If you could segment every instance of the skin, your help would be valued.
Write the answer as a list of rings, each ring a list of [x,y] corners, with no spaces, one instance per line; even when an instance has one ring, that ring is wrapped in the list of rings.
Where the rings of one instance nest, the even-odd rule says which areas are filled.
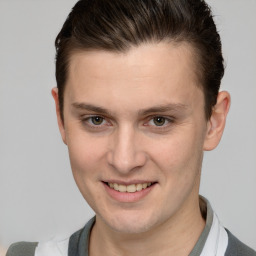
[[[77,52],[72,55],[70,62],[69,73],[64,96],[64,123],[60,116],[58,96],[58,91],[56,87],[51,91],[55,101],[59,127],[63,141],[68,147],[71,165],[75,181],[85,199],[96,213],[96,223],[93,228],[90,239],[90,255],[160,255],[188,255],[196,243],[205,225],[199,209],[199,190],[201,167],[204,150],[213,150],[218,144],[222,135],[230,103],[230,95],[226,92],[220,92],[210,120],[205,120],[204,109],[204,96],[195,72],[196,66],[193,49],[189,44],[153,43],[133,48],[125,53],[117,53],[102,51]],[[120,202],[114,199],[107,193],[103,181],[114,181],[131,183],[135,180],[157,182],[144,198],[135,202]],[[102,118],[96,125],[92,116]],[[163,117],[159,125],[154,117]]]

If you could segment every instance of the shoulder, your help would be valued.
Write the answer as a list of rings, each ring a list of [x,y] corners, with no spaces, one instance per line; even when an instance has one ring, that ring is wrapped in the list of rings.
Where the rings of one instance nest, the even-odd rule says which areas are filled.
[[[225,256],[256,256],[256,252],[252,249],[243,243],[233,235],[230,231],[226,229],[228,236],[228,246],[226,251]]]
[[[35,254],[35,250],[38,244],[39,243],[25,242],[19,242],[11,245],[8,250],[6,256],[33,256]]]
[[[91,229],[95,221],[95,217],[91,218],[84,227],[73,234],[69,237],[64,239],[56,239],[46,242],[35,243],[31,242],[20,242],[12,244],[9,248],[7,252],[6,256],[58,256],[77,255],[78,251],[88,251],[88,243]]]
[[[7,252],[6,256],[46,256],[44,255],[51,256],[62,256],[67,255],[68,248],[69,238],[59,241],[54,241],[54,240],[46,242],[35,243],[31,242],[20,242],[12,244],[9,248]]]

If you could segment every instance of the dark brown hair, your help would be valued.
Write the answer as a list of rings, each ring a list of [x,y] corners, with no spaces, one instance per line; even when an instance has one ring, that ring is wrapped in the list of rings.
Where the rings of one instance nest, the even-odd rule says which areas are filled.
[[[76,3],[65,22],[55,41],[56,51],[56,75],[57,85],[59,92],[59,100],[61,115],[63,121],[63,102],[65,85],[68,77],[69,59],[73,52],[77,50],[89,50],[94,49],[121,52],[127,51],[132,46],[138,46],[143,43],[152,42],[170,41],[175,42],[187,42],[193,46],[198,64],[197,68],[199,81],[205,97],[205,115],[208,120],[211,115],[213,106],[215,105],[221,81],[224,74],[224,69],[220,37],[217,31],[209,6],[202,0],[91,0],[81,0]]]

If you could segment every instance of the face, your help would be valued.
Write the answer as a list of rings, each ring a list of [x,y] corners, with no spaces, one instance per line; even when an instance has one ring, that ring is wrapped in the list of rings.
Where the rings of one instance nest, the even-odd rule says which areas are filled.
[[[98,219],[102,220],[107,226],[117,231],[128,233],[137,233],[149,230],[175,218],[181,211],[189,212],[198,195],[201,165],[207,127],[204,112],[204,97],[196,76],[193,49],[187,44],[174,45],[169,43],[145,45],[130,49],[127,53],[114,53],[102,51],[79,52],[74,54],[70,61],[69,75],[64,96],[64,125],[60,127],[63,139],[68,147],[73,174],[76,182],[83,196],[95,212]]]

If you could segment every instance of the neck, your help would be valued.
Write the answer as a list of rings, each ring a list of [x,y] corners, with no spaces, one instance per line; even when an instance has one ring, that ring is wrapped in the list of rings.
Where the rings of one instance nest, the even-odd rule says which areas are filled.
[[[113,230],[104,223],[101,218],[96,216],[96,222],[92,230],[90,241],[90,251],[89,255],[94,256],[103,254],[107,256],[109,255],[113,256],[120,255],[131,255],[135,256],[144,255],[159,255],[157,256],[168,255],[183,256],[187,255],[191,252],[204,228],[205,222],[201,214],[199,206],[199,198],[196,198],[197,202],[190,202],[191,205],[185,205],[173,216],[165,222],[146,232],[137,234],[122,234]]]

